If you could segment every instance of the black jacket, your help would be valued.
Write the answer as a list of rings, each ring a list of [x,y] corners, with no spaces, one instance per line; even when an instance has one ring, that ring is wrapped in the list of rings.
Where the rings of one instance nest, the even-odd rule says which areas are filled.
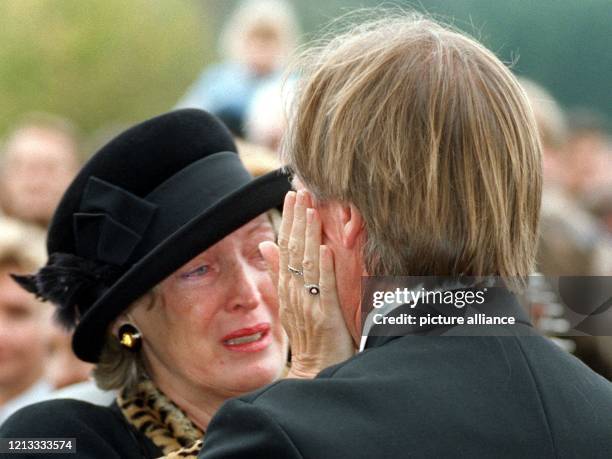
[[[200,459],[279,458],[339,459],[372,458],[523,458],[612,458],[612,384],[541,336],[468,337],[464,336],[371,337],[365,351],[339,365],[326,369],[315,380],[283,380],[251,394],[226,402],[209,425]],[[518,310],[519,306],[512,296],[510,307]]]
[[[41,459],[42,457],[82,459],[104,458],[108,459],[119,458],[124,459],[159,458],[163,453],[147,437],[136,430],[128,423],[114,403],[108,408],[76,400],[60,399],[37,403],[21,409],[7,419],[0,429],[0,438],[76,438],[76,454],[7,454],[6,458],[11,457]]]

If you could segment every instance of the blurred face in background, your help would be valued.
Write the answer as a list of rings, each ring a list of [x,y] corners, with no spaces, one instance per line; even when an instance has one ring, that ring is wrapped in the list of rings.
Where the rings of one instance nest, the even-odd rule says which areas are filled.
[[[50,333],[50,353],[47,359],[45,378],[51,385],[57,389],[73,384],[88,380],[93,368],[92,364],[82,361],[76,357],[71,347],[72,334],[64,329],[61,325],[52,323]]]
[[[252,30],[245,36],[244,51],[244,56],[247,65],[252,72],[259,76],[265,76],[275,71],[279,64],[282,47],[278,33],[272,26],[260,26]]]
[[[45,359],[48,348],[49,316],[46,312],[47,308],[33,299],[31,295],[22,289],[9,277],[9,273],[19,271],[18,267],[13,265],[0,267],[0,398],[0,404],[18,395],[26,390],[39,379],[43,376]]]
[[[46,226],[50,219],[62,195],[74,176],[78,167],[74,142],[64,133],[45,128],[29,127],[18,130],[6,144],[1,180],[4,206],[7,213],[17,219]]]
[[[568,184],[570,191],[578,195],[590,192],[602,185],[610,183],[611,165],[610,157],[606,151],[606,138],[603,133],[596,131],[585,131],[574,134],[569,140],[567,160]]]

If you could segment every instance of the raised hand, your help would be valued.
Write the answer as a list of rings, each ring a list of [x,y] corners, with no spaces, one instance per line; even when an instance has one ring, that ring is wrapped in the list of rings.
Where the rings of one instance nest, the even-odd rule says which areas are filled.
[[[268,264],[273,281],[278,284],[279,303],[281,320],[289,338],[292,352],[292,364],[288,377],[312,378],[322,369],[345,360],[354,354],[354,345],[343,318],[336,288],[333,253],[327,246],[321,245],[321,222],[316,209],[312,206],[313,200],[307,191],[302,190],[296,193],[290,191],[285,198],[282,222],[277,245],[269,242],[261,243],[260,249]]]

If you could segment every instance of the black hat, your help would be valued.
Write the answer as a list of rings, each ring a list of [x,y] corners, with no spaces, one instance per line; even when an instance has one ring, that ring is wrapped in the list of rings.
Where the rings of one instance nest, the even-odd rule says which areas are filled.
[[[134,126],[110,141],[87,162],[64,194],[51,222],[47,242],[49,258],[46,266],[33,276],[14,276],[23,287],[58,306],[58,318],[67,325],[76,326],[72,348],[81,360],[96,362],[105,341],[108,325],[134,301],[198,254],[257,216],[280,205],[289,187],[288,177],[278,171],[253,179],[239,159],[230,133],[220,121],[204,111],[189,109],[167,113]]]

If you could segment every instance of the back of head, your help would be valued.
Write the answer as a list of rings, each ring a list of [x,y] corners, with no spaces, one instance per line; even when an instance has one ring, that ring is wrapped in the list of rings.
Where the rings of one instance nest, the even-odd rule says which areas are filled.
[[[301,71],[304,77],[283,154],[286,163],[319,199],[334,199],[355,204],[364,217],[366,227],[365,262],[369,275],[502,275],[510,282],[528,274],[532,268],[536,242],[541,188],[541,155],[536,125],[524,93],[510,71],[487,49],[468,37],[421,16],[402,14],[359,25],[310,52]]]

